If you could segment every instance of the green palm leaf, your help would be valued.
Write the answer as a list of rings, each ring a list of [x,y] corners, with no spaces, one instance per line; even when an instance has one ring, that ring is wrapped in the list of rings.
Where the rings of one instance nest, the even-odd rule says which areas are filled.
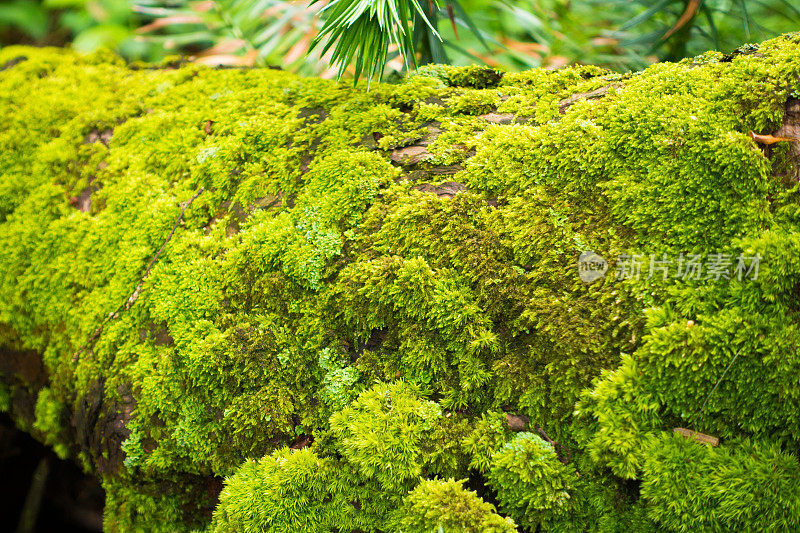
[[[333,0],[321,11],[326,18],[322,28],[312,43],[311,50],[322,43],[322,56],[331,51],[331,62],[338,67],[338,73],[340,78],[355,58],[355,81],[363,74],[370,81],[375,77],[382,77],[390,45],[395,46],[407,69],[417,64],[413,31],[423,27],[427,36],[432,37],[440,42],[441,38],[417,0]],[[408,22],[413,20],[417,21],[414,29]]]

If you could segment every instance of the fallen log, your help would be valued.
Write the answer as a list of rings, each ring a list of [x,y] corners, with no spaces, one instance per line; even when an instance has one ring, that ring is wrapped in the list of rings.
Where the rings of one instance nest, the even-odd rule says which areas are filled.
[[[747,530],[800,527],[800,419],[796,408],[800,393],[800,149],[795,134],[800,126],[800,35],[794,33],[729,56],[713,53],[624,75],[588,65],[511,74],[480,67],[427,67],[398,84],[363,89],[268,69],[214,69],[188,63],[141,67],[105,54],[82,56],[63,50],[8,47],[0,53],[0,406],[21,428],[100,479],[106,492],[105,528],[110,531],[432,531],[593,530],[596,524],[648,530]],[[692,435],[714,435],[715,447],[672,433],[677,426]]]

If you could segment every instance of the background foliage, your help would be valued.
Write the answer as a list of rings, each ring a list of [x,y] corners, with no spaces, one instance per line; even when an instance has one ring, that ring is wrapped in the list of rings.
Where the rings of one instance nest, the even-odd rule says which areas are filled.
[[[473,0],[429,2],[329,0],[308,1],[256,0],[13,0],[0,6],[0,44],[71,45],[82,52],[109,46],[131,60],[159,60],[173,54],[184,54],[206,64],[273,65],[307,75],[331,76],[370,72],[371,66],[386,66],[384,74],[403,71],[409,64],[434,62],[457,64],[484,63],[514,71],[539,66],[556,67],[572,63],[596,64],[619,70],[637,69],[660,60],[676,60],[712,49],[728,52],[745,42],[757,41],[800,28],[800,9],[789,0]],[[388,36],[396,20],[413,24],[407,35]],[[311,46],[321,33],[337,38],[331,49]],[[350,27],[335,13],[367,13]],[[391,19],[392,8],[405,6],[410,16]],[[405,63],[398,54],[398,47],[416,51]],[[340,69],[330,63],[337,58],[345,60]],[[386,23],[379,27],[377,20],[382,16]],[[361,67],[357,58],[365,59]]]

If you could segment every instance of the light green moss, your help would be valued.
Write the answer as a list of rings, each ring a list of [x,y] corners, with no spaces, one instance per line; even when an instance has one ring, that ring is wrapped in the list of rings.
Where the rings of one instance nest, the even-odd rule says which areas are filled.
[[[325,496],[332,491],[331,479],[333,473],[330,465],[308,449],[295,452],[284,448],[258,461],[248,461],[228,480],[227,485],[220,496],[220,501],[211,530],[217,532],[262,531],[288,533],[299,531],[323,531],[334,524],[330,516],[335,510],[331,502],[325,502]]]
[[[10,387],[0,384],[0,411],[8,411],[11,409],[12,395],[12,391]]]
[[[474,492],[463,489],[461,481],[423,480],[406,498],[405,505],[406,509],[399,530],[408,533],[428,533],[434,531],[446,533],[508,533],[517,531],[512,519],[499,517],[492,505],[483,501]]]
[[[577,488],[578,479],[574,468],[560,462],[552,446],[534,433],[523,432],[517,435],[500,450],[493,455],[488,476],[489,482],[498,493],[501,509],[511,515],[520,525],[534,529],[542,528],[547,531],[562,531],[583,528],[567,527],[562,521],[570,515],[574,506],[574,494]]]
[[[364,477],[375,479],[385,490],[397,490],[420,476],[425,459],[425,453],[430,445],[425,437],[443,415],[439,404],[418,398],[414,390],[401,381],[394,384],[378,384],[360,395],[352,405],[334,414],[331,418],[331,429],[339,444],[339,451],[346,460],[357,467]]]
[[[442,494],[457,494],[493,523],[508,522],[466,491],[433,479],[467,479],[479,485],[485,473],[499,494],[498,509],[526,526],[605,531],[674,529],[677,522],[657,478],[676,444],[661,437],[681,423],[723,438],[718,452],[702,459],[707,471],[739,461],[740,439],[751,438],[762,450],[785,450],[765,462],[791,466],[800,444],[800,420],[796,411],[800,205],[787,146],[775,145],[771,161],[747,133],[770,133],[781,123],[787,98],[800,86],[799,34],[764,42],[754,54],[723,58],[717,53],[624,76],[585,66],[504,75],[482,67],[429,66],[397,85],[379,85],[366,92],[338,83],[261,69],[131,68],[106,55],[84,57],[62,50],[10,47],[0,50],[0,65],[23,55],[26,59],[0,72],[0,328],[0,346],[41,354],[49,383],[41,392],[17,375],[0,375],[0,406],[51,445],[102,475],[107,492],[106,524],[109,530],[249,529],[390,531],[406,518],[418,526]],[[585,284],[577,277],[576,257],[589,248],[611,260],[621,253],[761,254],[760,279],[714,283],[646,279]],[[66,441],[69,415],[94,416],[118,429],[122,453]],[[98,326],[131,296],[183,207],[201,189],[128,310]],[[396,148],[422,145],[430,157],[412,166],[397,163]],[[507,412],[529,417],[526,433],[513,438],[504,421]],[[527,470],[514,459],[517,448],[547,455]],[[558,443],[559,457],[531,433],[536,426]],[[740,355],[701,412],[697,412],[736,352]],[[36,395],[35,421],[14,405]],[[621,479],[639,481],[652,492],[642,499]],[[551,473],[541,485],[525,477],[530,469]],[[449,182],[465,185],[467,191],[438,196]],[[228,478],[212,522],[219,478]],[[749,505],[742,491],[724,506]],[[693,509],[692,500],[675,499],[681,509]]]
[[[670,435],[663,438],[655,453],[650,454],[645,465],[645,481],[642,486],[642,496],[648,503],[648,514],[670,531],[728,531],[746,529],[757,529],[767,531],[791,531],[800,527],[800,487],[797,483],[800,466],[796,457],[782,452],[778,447],[745,440],[723,448],[713,448]]]
[[[33,429],[42,435],[45,444],[52,446],[54,451],[60,458],[65,459],[68,454],[68,448],[62,441],[64,426],[64,406],[54,395],[50,388],[45,387],[39,391],[35,408]]]

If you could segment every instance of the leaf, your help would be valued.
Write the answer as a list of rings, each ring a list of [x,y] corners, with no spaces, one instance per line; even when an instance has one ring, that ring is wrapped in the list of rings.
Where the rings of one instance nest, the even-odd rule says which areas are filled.
[[[791,138],[785,137],[775,137],[771,135],[763,135],[757,134],[750,130],[749,135],[756,143],[762,144],[769,145],[781,142],[800,142],[800,139]]]
[[[665,40],[667,39],[693,19],[697,12],[699,6],[702,0],[689,0],[689,1],[685,10],[673,27],[669,29],[662,39]]]

